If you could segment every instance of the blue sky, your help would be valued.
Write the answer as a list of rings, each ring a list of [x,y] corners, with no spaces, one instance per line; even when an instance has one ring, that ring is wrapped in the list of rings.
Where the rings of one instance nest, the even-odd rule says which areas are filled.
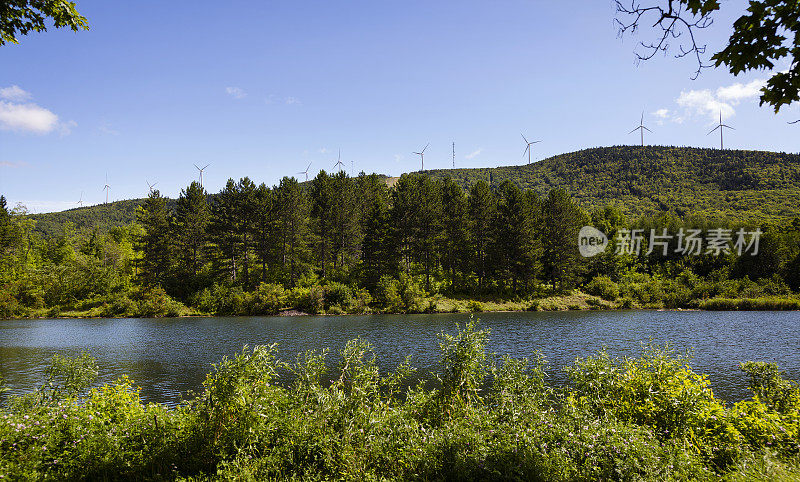
[[[726,132],[725,147],[800,152],[800,128],[785,123],[800,118],[798,105],[777,114],[757,104],[757,87],[769,74],[757,72],[735,77],[724,70],[706,70],[692,81],[693,60],[659,56],[637,66],[633,55],[637,38],[617,39],[612,1],[350,1],[190,2],[77,0],[78,9],[89,19],[90,32],[51,31],[22,37],[20,45],[0,46],[0,190],[13,206],[20,201],[37,213],[75,207],[83,191],[84,205],[103,202],[106,173],[113,200],[146,196],[148,180],[172,198],[198,174],[192,164],[210,164],[203,178],[207,190],[217,192],[229,177],[247,176],[270,185],[311,165],[311,172],[333,168],[339,148],[348,169],[394,175],[419,169],[419,158],[411,153],[430,143],[425,158],[426,169],[450,167],[452,142],[456,143],[456,167],[481,167],[524,163],[521,133],[543,141],[533,147],[535,160],[588,147],[639,143],[638,134],[629,134],[644,110],[648,144],[716,147],[720,138],[706,135],[721,108],[735,131]],[[735,15],[741,13],[745,2],[730,0],[713,27],[700,33],[712,52],[723,46]]]

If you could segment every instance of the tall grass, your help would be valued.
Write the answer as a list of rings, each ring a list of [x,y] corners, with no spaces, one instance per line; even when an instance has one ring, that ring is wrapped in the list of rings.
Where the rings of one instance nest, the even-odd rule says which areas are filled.
[[[788,298],[782,298],[765,297],[761,298],[714,298],[701,302],[700,308],[704,310],[725,311],[771,311],[794,310],[800,310],[800,300]]]

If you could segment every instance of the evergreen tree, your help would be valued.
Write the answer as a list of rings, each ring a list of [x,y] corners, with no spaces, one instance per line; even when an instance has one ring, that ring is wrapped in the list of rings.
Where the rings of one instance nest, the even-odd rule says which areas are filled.
[[[281,281],[268,275],[277,264],[277,248],[278,244],[277,229],[277,212],[275,195],[274,191],[262,183],[256,190],[254,197],[255,223],[254,242],[256,257],[261,267],[261,282]]]
[[[180,261],[179,271],[184,281],[183,285],[187,285],[191,293],[198,288],[196,277],[204,262],[204,252],[206,244],[207,229],[210,219],[210,210],[207,200],[207,196],[204,190],[198,182],[194,181],[187,188],[182,190],[176,202],[176,209],[174,221],[174,238],[178,248],[178,254]],[[190,293],[183,293],[184,297]]]
[[[442,264],[445,271],[449,272],[451,291],[456,291],[457,272],[464,271],[467,258],[468,242],[467,198],[463,190],[450,177],[442,182],[441,192],[442,196],[443,234],[440,248]]]
[[[143,252],[140,261],[140,278],[144,285],[150,286],[165,285],[169,276],[173,252],[173,247],[170,226],[171,217],[167,209],[166,200],[158,190],[152,190],[148,197],[137,211],[137,222],[144,228],[144,233],[137,243],[139,251]]]
[[[294,178],[284,177],[281,181],[276,191],[278,216],[277,218],[278,230],[280,238],[281,266],[284,277],[283,282],[288,286],[294,286],[297,280],[306,272],[308,263],[308,229],[309,209],[307,197],[305,192]]]
[[[543,228],[542,237],[544,252],[544,268],[554,290],[562,290],[572,285],[581,270],[581,258],[578,251],[578,234],[582,226],[587,223],[588,217],[564,189],[553,189],[543,203]]]
[[[212,240],[215,255],[213,259],[216,275],[236,283],[240,248],[240,234],[238,230],[239,226],[238,192],[237,187],[233,179],[229,179],[224,189],[214,198],[211,208],[211,220],[209,231]]]
[[[471,253],[472,270],[477,276],[479,289],[483,291],[485,281],[490,268],[489,259],[489,247],[492,243],[492,226],[496,211],[496,199],[488,184],[481,180],[472,186],[468,199],[469,241]]]
[[[392,237],[391,220],[387,200],[381,196],[375,196],[370,210],[365,217],[364,226],[364,235],[362,243],[361,268],[361,278],[364,286],[371,291],[375,289],[382,275],[396,276],[397,272],[394,253],[392,247]]]
[[[331,241],[331,226],[333,222],[333,189],[331,177],[322,169],[310,183],[311,221],[311,228],[313,235],[315,248],[314,250],[317,269],[323,279],[327,276],[330,259]]]

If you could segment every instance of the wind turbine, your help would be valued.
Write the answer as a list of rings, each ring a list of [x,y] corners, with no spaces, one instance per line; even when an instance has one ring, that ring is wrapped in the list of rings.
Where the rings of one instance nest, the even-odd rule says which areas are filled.
[[[153,189],[157,184],[157,182],[150,184],[149,181],[146,180],[146,182],[149,188],[149,192],[152,193],[153,193]]]
[[[105,202],[107,205],[108,201],[108,196],[110,189],[110,185],[108,184],[107,173],[106,176],[106,182],[103,188],[106,192],[106,198]]]
[[[528,154],[528,164],[531,164],[531,147],[533,144],[543,142],[540,140],[529,142],[526,137],[522,134],[521,134],[526,144],[526,148],[524,152],[523,153],[523,158],[526,153]]]
[[[709,135],[718,129],[720,130],[720,148],[722,151],[723,147],[723,132],[724,128],[729,128],[733,130],[735,130],[733,127],[726,125],[722,123],[722,114],[720,110],[720,118],[719,125],[710,131],[707,135]]]
[[[428,146],[429,146],[429,142],[420,152],[413,152],[413,154],[420,155],[421,159],[421,171],[419,172],[424,172],[424,153]]]
[[[344,164],[341,160],[341,153],[340,148],[338,154],[338,159],[335,165],[334,164],[334,169],[335,171],[336,167],[340,166],[344,166]],[[344,170],[340,167],[339,170],[341,171]]]
[[[304,174],[305,176],[305,181],[308,181],[308,172],[312,163],[310,162],[305,171],[301,171],[296,174]]]
[[[636,130],[640,130],[641,140],[641,144],[642,148],[644,146],[643,135],[644,130],[648,130],[647,131],[652,133],[652,131],[643,125],[643,111],[640,120],[640,125],[635,128],[631,131],[630,130],[629,134],[635,132]]]
[[[82,207],[83,203],[82,199],[83,191],[81,191],[80,198],[78,202],[75,203],[78,205],[80,206],[78,207]]]
[[[208,166],[209,168],[209,164],[206,165],[202,168],[198,167],[195,163],[194,166],[199,172],[199,178],[201,186],[202,189],[203,185],[203,172]]]

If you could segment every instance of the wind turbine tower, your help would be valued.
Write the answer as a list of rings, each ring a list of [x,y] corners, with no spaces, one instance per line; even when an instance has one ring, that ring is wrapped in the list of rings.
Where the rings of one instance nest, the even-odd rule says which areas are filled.
[[[452,146],[452,166],[454,170],[455,168],[455,144],[453,141]]]
[[[543,141],[539,140],[529,142],[526,137],[522,134],[521,134],[526,144],[526,148],[524,152],[523,153],[523,158],[527,152],[528,158],[528,164],[531,164],[531,150],[532,152],[531,146],[534,144],[542,142]]]
[[[301,171],[296,174],[304,174],[305,176],[305,181],[308,181],[308,172],[312,163],[310,162],[305,171]]]
[[[720,148],[722,151],[723,147],[723,132],[724,128],[728,128],[734,130],[735,130],[733,127],[723,124],[722,119],[722,114],[720,110],[720,116],[719,125],[710,131],[707,135],[709,135],[718,129],[719,129],[720,133]]]
[[[413,152],[413,154],[420,155],[421,159],[421,171],[419,172],[424,172],[424,153],[428,146],[429,146],[429,142],[420,152]]]
[[[82,190],[80,196],[79,201],[75,204],[78,204],[80,208],[81,207],[83,206],[82,195],[83,195],[83,191]]]
[[[636,130],[640,130],[641,140],[641,144],[642,148],[644,146],[643,135],[644,130],[648,130],[647,131],[652,133],[652,131],[643,125],[643,111],[642,113],[639,126],[638,126],[631,131],[630,130],[629,134],[635,132]]]
[[[157,184],[157,182],[150,184],[152,183],[148,183],[150,182],[146,180],[147,186],[148,184],[149,192],[149,193],[153,193],[154,189],[153,189]]]
[[[194,166],[199,172],[199,177],[201,188],[203,187],[203,173],[206,168],[209,167],[209,164],[206,165],[202,168],[198,167],[195,163]]]
[[[108,184],[107,173],[106,176],[106,182],[103,188],[106,192],[106,197],[105,202],[107,205],[108,201],[108,196],[110,189],[110,185]]]
[[[334,166],[334,171],[338,166],[339,168],[339,170],[342,171],[342,166],[344,166],[344,164],[341,160],[341,152],[339,148],[338,154],[338,158],[336,163]]]

